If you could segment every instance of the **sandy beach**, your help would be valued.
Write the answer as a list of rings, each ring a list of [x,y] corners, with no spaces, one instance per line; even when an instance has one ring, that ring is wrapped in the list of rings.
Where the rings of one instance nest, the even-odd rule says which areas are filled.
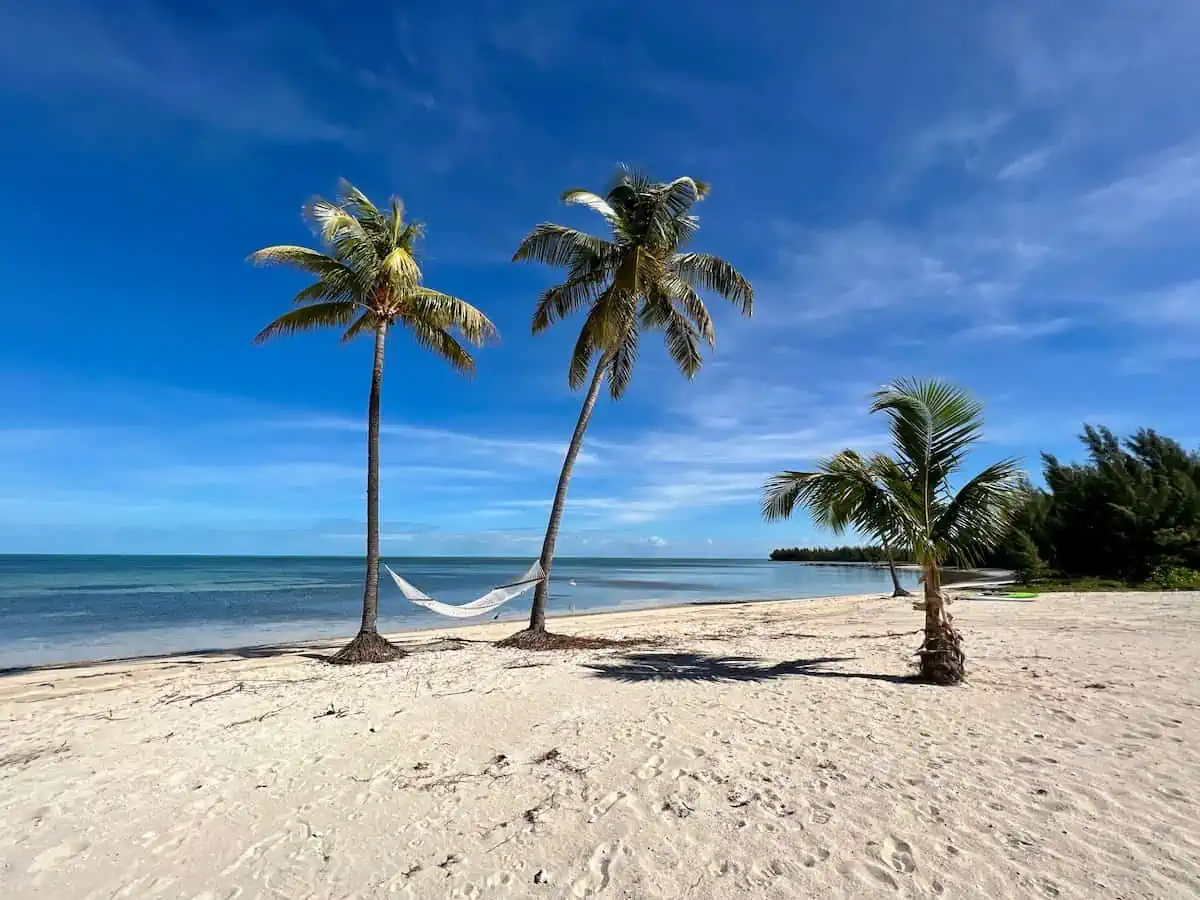
[[[390,665],[341,669],[314,660],[310,648],[190,656],[32,671],[0,679],[0,881],[5,898],[686,897],[1193,897],[1200,893],[1200,677],[1200,594],[1045,594],[1034,602],[957,602],[952,609],[968,641],[969,684],[954,689],[907,682],[921,618],[904,602],[871,598],[693,607],[558,619],[555,630],[654,641],[641,647],[541,654],[501,651],[485,643],[513,630],[509,623],[399,639],[420,651]]]

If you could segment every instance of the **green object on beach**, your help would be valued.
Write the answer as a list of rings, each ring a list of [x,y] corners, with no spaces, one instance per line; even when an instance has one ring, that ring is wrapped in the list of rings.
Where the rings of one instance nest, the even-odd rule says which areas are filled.
[[[1025,592],[1008,592],[1002,595],[1007,598],[1022,599],[1035,598],[1039,596],[1039,593]]]

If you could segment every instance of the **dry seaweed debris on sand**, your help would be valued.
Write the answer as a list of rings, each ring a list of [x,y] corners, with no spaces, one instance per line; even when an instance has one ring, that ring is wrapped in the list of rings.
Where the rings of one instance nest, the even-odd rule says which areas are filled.
[[[65,742],[58,746],[42,747],[30,750],[11,753],[0,757],[0,768],[3,768],[26,765],[44,757],[60,755],[69,751],[69,746]]]

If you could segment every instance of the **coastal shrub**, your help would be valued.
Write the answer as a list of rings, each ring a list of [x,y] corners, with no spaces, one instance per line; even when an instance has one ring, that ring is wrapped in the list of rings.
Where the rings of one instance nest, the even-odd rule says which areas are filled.
[[[1048,567],[1041,557],[1036,544],[1029,534],[1023,531],[1015,531],[1011,536],[1011,565],[1018,583],[1028,585],[1048,574]]]
[[[1160,569],[1200,570],[1200,452],[1187,451],[1180,443],[1146,428],[1121,441],[1108,428],[1087,426],[1080,438],[1087,452],[1086,461],[1064,464],[1053,455],[1043,454],[1045,490],[1027,484],[1025,500],[1004,543],[988,560],[989,564],[1012,569],[1025,576],[1036,572],[1040,565],[1070,578],[1095,577],[1130,583],[1146,583]]]
[[[1152,581],[1160,587],[1166,590],[1200,590],[1200,571],[1186,567],[1164,565],[1156,568],[1152,575]]]

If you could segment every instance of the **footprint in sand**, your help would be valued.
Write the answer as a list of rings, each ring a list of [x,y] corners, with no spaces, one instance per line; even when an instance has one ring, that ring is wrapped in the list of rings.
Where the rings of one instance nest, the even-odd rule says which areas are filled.
[[[44,851],[35,858],[27,870],[30,874],[38,873],[52,869],[84,853],[90,846],[89,842],[80,840],[63,843]]]
[[[824,848],[818,848],[815,853],[806,855],[803,860],[803,865],[807,868],[815,867],[819,863],[828,860],[830,856],[830,851]]]
[[[581,898],[591,896],[607,888],[610,878],[610,870],[613,858],[619,850],[621,845],[619,841],[613,846],[603,843],[596,847],[589,860],[586,873],[573,884],[572,889],[573,896]]]
[[[653,755],[639,768],[635,774],[639,779],[648,780],[658,776],[662,771],[665,762],[662,756],[657,755]]]
[[[837,865],[837,871],[844,876],[857,880],[865,880],[864,876],[869,877],[882,884],[893,889],[899,889],[899,885],[893,876],[883,866],[868,862],[845,861]]]
[[[624,792],[614,791],[606,795],[590,808],[588,821],[590,825],[605,815],[619,802],[627,796]]]
[[[657,734],[651,736],[647,744],[647,748],[653,750],[659,750],[664,746],[665,740],[665,735]]]
[[[913,873],[917,867],[912,852],[911,845],[904,841],[894,837],[887,837],[883,843],[882,856],[892,867],[896,871],[903,874]]]

